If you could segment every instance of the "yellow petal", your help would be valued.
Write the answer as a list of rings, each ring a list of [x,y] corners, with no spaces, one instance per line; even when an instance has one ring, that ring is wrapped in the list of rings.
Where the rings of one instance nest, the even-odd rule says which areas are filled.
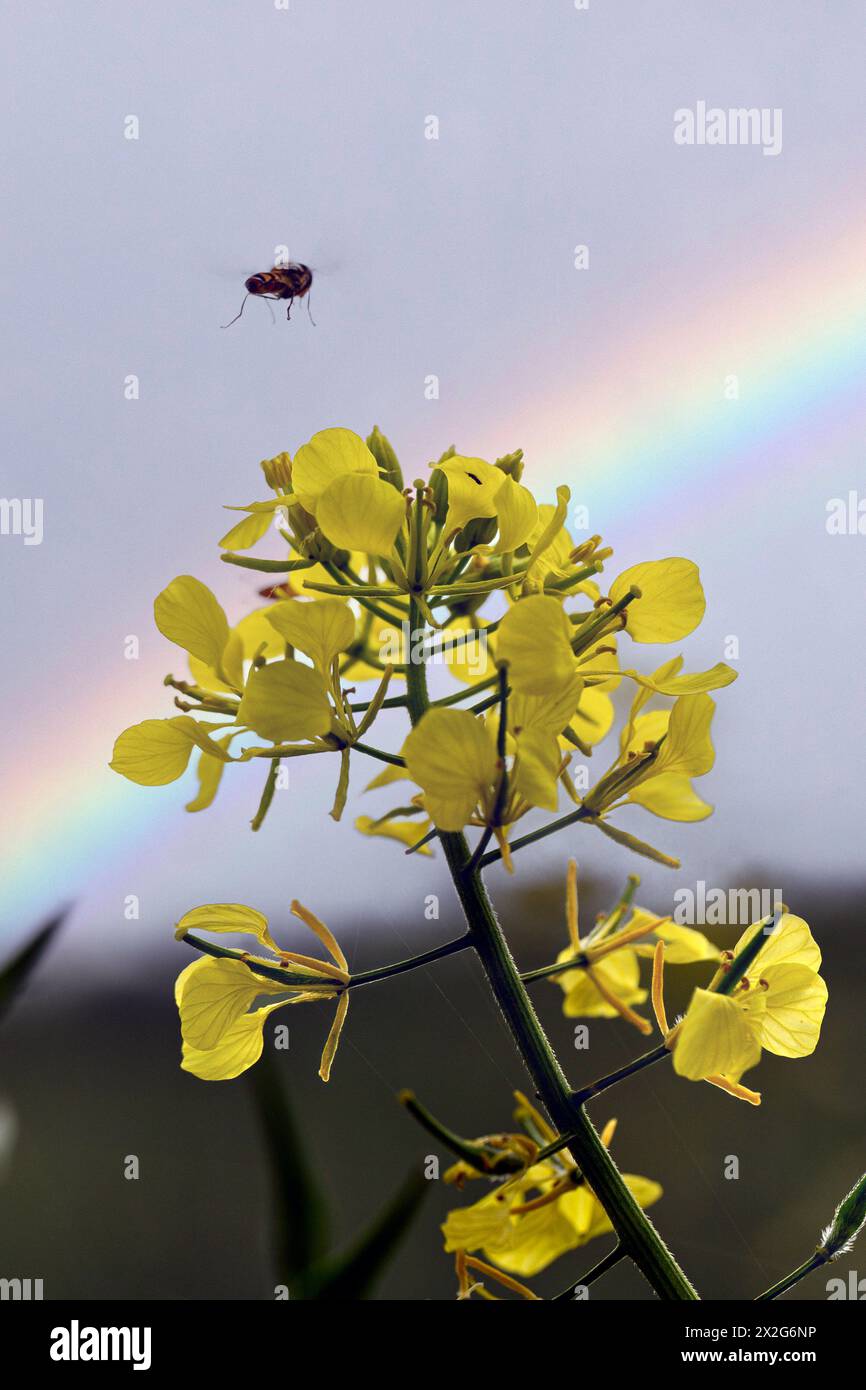
[[[239,707],[237,721],[274,743],[312,738],[327,733],[331,724],[331,711],[319,672],[292,659],[284,659],[252,671]]]
[[[352,431],[342,428],[333,428],[317,432],[310,441],[298,450],[292,466],[292,483],[294,492],[303,507],[315,515],[319,497],[334,480],[347,474],[358,473],[378,476],[378,466],[374,457],[362,439]]]
[[[225,613],[210,589],[191,575],[182,575],[174,579],[157,597],[154,603],[154,616],[156,625],[162,634],[213,669],[218,670],[229,635],[229,628]]]
[[[506,479],[506,473],[481,459],[454,455],[437,466],[447,479],[448,493],[448,507],[444,529],[446,537],[464,528],[470,520],[496,517],[496,498]]]
[[[265,511],[250,514],[234,525],[218,542],[219,546],[233,552],[243,551],[252,548],[265,534],[273,523],[273,515]]]
[[[348,991],[344,991],[338,999],[334,1018],[320,1061],[319,1076],[325,1082],[329,1082],[331,1070],[342,1030],[348,1010],[349,1000]]]
[[[341,599],[324,598],[316,601],[287,600],[272,605],[266,612],[268,620],[285,641],[306,654],[324,675],[328,674],[333,659],[353,643],[355,632],[355,617],[349,605]]]
[[[647,678],[634,671],[623,671],[624,675],[629,676],[658,693],[675,696],[700,693],[726,687],[737,679],[738,672],[720,661],[713,667],[703,672],[687,673],[659,679],[654,677]]]
[[[588,744],[593,745],[604,739],[612,727],[614,716],[614,707],[610,696],[594,687],[585,687],[581,695],[579,704],[570,722],[576,734]]]
[[[244,1072],[258,1060],[263,1050],[263,1027],[268,1016],[289,1001],[280,1001],[255,1011],[241,1015],[223,1034],[216,1046],[208,1050],[193,1049],[187,1042],[183,1044],[182,1068],[203,1080],[230,1080]]]
[[[686,774],[691,776],[705,775],[714,765],[714,751],[710,736],[710,727],[716,706],[708,694],[698,694],[678,697],[671,711],[666,738],[653,769],[653,775],[657,776],[666,773]]]
[[[267,948],[278,954],[279,949],[269,931],[268,920],[263,914],[245,904],[227,903],[202,905],[186,913],[177,923],[175,934],[179,940],[188,932],[201,931],[252,936]]]
[[[430,820],[392,819],[377,821],[367,815],[357,817],[354,823],[357,830],[366,835],[393,839],[409,847],[424,837],[431,826]],[[429,845],[425,845],[417,852],[429,857],[432,852]]]
[[[663,1188],[658,1182],[638,1175],[623,1173],[623,1180],[642,1209],[646,1209],[657,1201],[663,1194]]]
[[[495,744],[485,726],[469,712],[446,709],[430,709],[407,737],[402,748],[410,776],[423,789],[426,808],[437,825],[447,831],[458,831],[467,823],[477,803],[485,797],[495,780],[497,771],[497,757]]]
[[[544,694],[572,680],[574,673],[574,658],[571,646],[572,629],[559,599],[538,594],[524,598],[511,607],[501,622],[497,639],[497,659],[509,663],[509,683],[516,694]]]
[[[566,1253],[583,1243],[570,1220],[565,1216],[562,1198],[526,1215],[510,1217],[510,1229],[500,1244],[489,1239],[483,1248],[488,1258],[508,1272],[525,1278],[534,1277]]]
[[[387,765],[367,783],[364,789],[366,791],[377,789],[390,785],[396,781],[409,780],[409,774],[406,768],[396,765]]]
[[[208,1051],[217,1045],[236,1019],[245,1013],[258,995],[286,993],[276,982],[255,976],[241,961],[203,956],[184,971],[182,983],[178,981],[180,1018],[183,1039],[192,1050]]]
[[[150,786],[165,785],[178,779],[185,772],[193,747],[197,745],[222,762],[231,760],[225,749],[213,741],[200,725],[190,717],[182,716],[169,719],[156,719],[146,720],[125,730],[116,740],[110,766],[115,771],[140,785]]]
[[[626,1005],[644,1002],[648,992],[640,986],[640,966],[635,953],[626,947],[606,957],[592,968],[604,985]],[[567,1017],[596,1017],[611,1018],[618,1017],[617,1011],[603,998],[584,969],[577,968],[554,977],[564,992],[563,1011]],[[572,956],[571,950],[567,949],[558,956],[558,962],[565,962]]]
[[[609,597],[615,602],[624,596],[633,584],[641,590],[641,596],[630,603],[625,610],[627,630],[635,641],[646,643],[665,643],[678,640],[694,630],[702,620],[705,609],[705,600],[697,566],[689,560],[676,557],[636,564],[614,580]]]
[[[693,788],[688,775],[670,772],[652,776],[653,769],[644,782],[638,784],[628,795],[628,800],[643,807],[659,817],[680,822],[698,822],[712,814],[713,806],[700,798]]]
[[[492,1201],[487,1197],[477,1203],[451,1211],[441,1228],[445,1238],[444,1250],[449,1254],[460,1250],[471,1251],[497,1245],[509,1237],[509,1204],[508,1200]]]
[[[768,968],[783,965],[802,965],[817,973],[822,959],[820,948],[815,941],[805,920],[790,913],[783,913],[775,927],[765,934],[766,941],[749,971],[750,976],[760,977]],[[733,949],[736,957],[757,931],[764,931],[762,924],[752,924],[741,936]]]
[[[802,1057],[811,1054],[817,1045],[828,996],[827,986],[822,978],[804,965],[776,965],[761,971],[769,986],[766,992],[765,1008],[760,1020],[760,1039],[763,1047],[777,1055],[790,1058]]]
[[[527,542],[537,523],[538,509],[535,499],[527,488],[507,475],[495,495],[496,512],[498,517],[498,536],[494,550],[501,554],[513,552]]]
[[[541,694],[530,695],[514,693],[509,703],[509,725],[517,736],[524,730],[538,731],[556,736],[572,722],[583,696],[582,683],[578,675],[573,671],[570,677]]]
[[[217,795],[225,765],[223,761],[202,751],[197,763],[196,770],[199,785],[197,794],[184,808],[189,812],[198,812],[210,807]],[[219,740],[219,746],[228,751],[233,734],[229,734],[224,738]]]
[[[517,754],[512,776],[512,785],[519,795],[533,806],[552,811],[556,810],[558,802],[558,774],[563,760],[557,739],[541,729],[527,729],[517,737]]]
[[[564,526],[570,499],[570,491],[565,485],[556,488],[557,501],[556,506],[545,504],[538,507],[537,520],[527,543],[530,549],[530,559],[526,573],[527,577],[543,580],[547,575],[564,573],[571,565],[570,555],[575,546]]]
[[[406,514],[405,499],[394,487],[377,477],[364,474],[354,474],[338,478],[328,486],[318,499],[316,518],[323,533],[334,545],[350,550],[355,549],[376,555],[388,555],[403,525]]]
[[[683,1022],[680,1026],[673,1052],[674,1070],[680,1075],[693,1080],[701,1080],[718,1072],[736,1079],[760,1059],[761,1045],[755,1030],[755,1024],[736,1002],[730,998],[702,989],[696,989]]]
[[[314,914],[297,900],[293,900],[291,904],[291,910],[294,915],[312,930],[328,951],[338,968],[348,976],[348,962],[336,939],[328,927]]]
[[[632,948],[638,955],[651,958],[654,954],[656,943],[662,940],[665,944],[665,965],[689,964],[704,961],[719,961],[720,951],[704,934],[692,928],[674,923],[667,922],[651,931],[645,938],[634,943]],[[633,913],[623,925],[623,929],[630,930],[643,922],[654,920],[656,915],[641,908],[635,908]]]
[[[434,653],[441,646],[442,656],[433,660],[442,660],[452,677],[471,686],[494,675],[493,650],[495,646],[495,634],[489,637],[485,633],[486,620],[461,616],[451,622],[433,646]],[[458,643],[455,639],[461,634],[466,634],[466,640]]]

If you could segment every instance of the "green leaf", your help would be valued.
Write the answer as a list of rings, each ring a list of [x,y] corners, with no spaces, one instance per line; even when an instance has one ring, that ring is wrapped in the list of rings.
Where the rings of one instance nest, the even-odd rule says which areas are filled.
[[[0,1017],[8,1010],[14,999],[27,983],[31,974],[40,961],[56,932],[66,917],[68,909],[64,909],[46,923],[29,941],[0,971]]]
[[[302,1283],[309,1269],[321,1258],[326,1248],[326,1205],[310,1168],[273,1056],[266,1047],[259,1062],[248,1074],[271,1165],[276,1211],[272,1226],[274,1236],[279,1278],[288,1285],[299,1279]],[[293,1297],[301,1296],[297,1288],[292,1288]]]
[[[413,1174],[351,1250],[341,1260],[329,1263],[321,1272],[314,1272],[310,1280],[307,1297],[322,1301],[357,1301],[365,1299],[370,1288],[383,1272],[409,1228],[428,1190],[429,1183],[419,1175]]]

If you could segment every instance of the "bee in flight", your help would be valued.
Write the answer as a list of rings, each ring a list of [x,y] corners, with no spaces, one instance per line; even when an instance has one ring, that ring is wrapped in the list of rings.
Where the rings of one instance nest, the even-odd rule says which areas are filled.
[[[307,297],[312,286],[313,275],[311,269],[306,265],[295,262],[289,262],[283,266],[275,266],[272,270],[255,274],[246,279],[245,284],[246,293],[239,312],[224,328],[230,326],[241,317],[248,297],[253,296],[268,300],[287,300],[287,320],[291,318],[291,307],[294,299]],[[310,311],[308,298],[307,305],[311,321],[315,324]]]

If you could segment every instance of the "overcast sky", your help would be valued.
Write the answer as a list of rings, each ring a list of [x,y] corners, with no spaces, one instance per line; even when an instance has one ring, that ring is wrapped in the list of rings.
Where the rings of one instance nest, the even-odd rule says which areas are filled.
[[[436,874],[353,832],[325,819],[333,788],[306,768],[257,838],[245,830],[258,794],[245,770],[209,815],[185,816],[186,789],[146,790],[122,783],[106,769],[114,733],[134,720],[172,712],[159,678],[177,661],[151,627],[151,599],[176,573],[195,572],[239,615],[254,586],[217,560],[228,504],[261,495],[257,461],[334,424],[389,432],[412,478],[449,443],[488,458],[523,445],[530,485],[547,498],[565,480],[625,564],[681,552],[701,564],[710,602],[705,628],[685,649],[693,666],[714,664],[728,635],[740,638],[739,683],[719,696],[718,767],[706,784],[718,814],[703,826],[677,827],[637,814],[627,825],[684,858],[677,884],[649,869],[659,908],[679,883],[725,883],[749,866],[850,877],[861,865],[864,739],[862,618],[865,536],[826,534],[827,500],[866,488],[864,475],[863,8],[861,3],[669,3],[478,0],[474,3],[318,0],[124,4],[7,5],[2,20],[4,187],[4,497],[44,499],[43,544],[2,536],[7,843],[14,855],[5,890],[7,933],[69,894],[80,902],[75,950],[132,934],[121,913],[128,892],[146,903],[136,941],[159,939],[181,911],[199,901],[240,898],[272,910],[296,894],[338,921],[354,874],[365,874],[385,912],[409,925]],[[781,148],[676,145],[674,112],[698,104],[781,112]],[[314,267],[313,326],[299,306],[290,325],[253,301],[230,331],[246,274],[269,267],[279,244]],[[635,867],[588,830],[573,851],[611,872]],[[724,382],[737,375],[741,396],[724,415]],[[126,635],[140,635],[142,660],[124,661]],[[355,791],[376,770],[356,760]],[[588,269],[575,269],[575,246],[589,247]],[[139,399],[124,399],[128,375],[139,378]],[[439,399],[424,398],[429,376],[439,377]],[[565,847],[538,859],[559,869]]]

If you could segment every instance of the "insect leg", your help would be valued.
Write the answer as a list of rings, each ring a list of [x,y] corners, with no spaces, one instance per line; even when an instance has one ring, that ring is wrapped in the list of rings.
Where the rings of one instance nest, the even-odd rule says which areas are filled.
[[[248,293],[242,302],[241,308],[238,314],[227,324],[220,327],[225,328],[230,326],[242,316],[246,301],[249,297]]]
[[[310,303],[311,291],[308,291],[307,297],[307,301],[308,315],[313,326],[316,326],[315,320],[313,318],[311,312]]]

